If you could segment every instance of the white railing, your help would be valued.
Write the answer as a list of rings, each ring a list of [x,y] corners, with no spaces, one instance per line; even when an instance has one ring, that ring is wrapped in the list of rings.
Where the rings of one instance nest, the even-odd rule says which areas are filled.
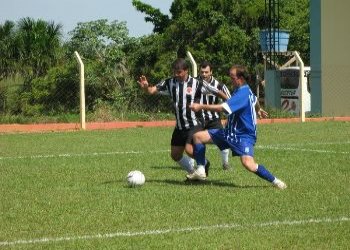
[[[303,97],[304,93],[304,83],[303,79],[304,75],[304,64],[298,52],[297,51],[293,51],[293,54],[297,61],[297,63],[299,66],[299,85],[301,90],[300,91],[299,103],[300,107],[300,116],[301,122],[305,122],[305,106]]]

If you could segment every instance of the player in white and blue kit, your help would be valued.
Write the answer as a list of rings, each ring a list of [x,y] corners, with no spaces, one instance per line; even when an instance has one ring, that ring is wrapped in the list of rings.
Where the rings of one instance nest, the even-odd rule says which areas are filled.
[[[257,112],[263,116],[267,114],[256,108],[257,98],[252,92],[249,86],[246,82],[247,74],[245,67],[239,65],[231,66],[230,73],[230,77],[235,88],[230,99],[221,104],[212,105],[193,103],[190,108],[197,113],[200,110],[204,110],[220,112],[224,112],[228,117],[227,126],[223,129],[211,129],[202,131],[195,133],[193,137],[194,145],[194,154],[197,164],[197,170],[193,173],[188,175],[187,178],[193,180],[205,180],[206,178],[204,167],[205,161],[205,144],[212,143],[218,146],[221,150],[230,148],[233,154],[240,157],[242,165],[248,170],[256,174],[260,177],[270,182],[275,186],[284,190],[287,186],[284,182],[278,179],[274,176],[262,165],[257,164],[254,159],[254,146],[256,142],[256,116]]]

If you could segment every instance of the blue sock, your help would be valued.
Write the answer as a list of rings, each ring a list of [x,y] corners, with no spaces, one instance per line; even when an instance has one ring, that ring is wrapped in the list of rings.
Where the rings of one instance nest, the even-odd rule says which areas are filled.
[[[263,165],[258,165],[258,168],[256,172],[254,173],[256,174],[260,177],[270,182],[272,182],[276,179],[275,178]]]
[[[205,155],[205,153],[206,149],[205,144],[194,144],[194,157],[197,163],[197,165],[202,165],[204,166],[206,162]]]

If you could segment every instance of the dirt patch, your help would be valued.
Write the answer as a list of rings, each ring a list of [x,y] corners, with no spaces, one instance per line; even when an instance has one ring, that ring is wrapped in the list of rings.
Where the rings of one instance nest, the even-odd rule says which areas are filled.
[[[47,124],[4,124],[0,125],[0,133],[6,133],[29,132],[45,132],[68,131],[75,131],[80,130],[80,123],[49,123]],[[98,122],[86,123],[86,130],[100,130],[119,129],[126,128],[149,127],[171,127],[175,126],[175,121],[137,121],[133,122],[125,121],[120,122]],[[300,122],[300,118],[278,118],[274,119],[262,119],[258,120],[258,124],[285,123],[293,123]],[[350,117],[324,117],[320,118],[306,118],[306,122],[332,121],[350,121]]]

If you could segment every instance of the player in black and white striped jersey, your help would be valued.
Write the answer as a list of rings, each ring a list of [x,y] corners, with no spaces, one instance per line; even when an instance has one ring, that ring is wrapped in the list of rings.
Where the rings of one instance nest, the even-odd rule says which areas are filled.
[[[211,86],[223,92],[226,96],[226,98],[220,98],[215,95],[207,95],[203,94],[201,97],[201,103],[206,104],[218,104],[222,101],[224,101],[231,96],[229,91],[226,85],[221,83],[213,77],[212,72],[212,65],[207,61],[203,61],[200,65],[200,74],[199,78],[207,82]],[[208,111],[203,111],[204,121],[205,119],[205,124],[204,128],[206,129],[223,128],[220,115],[218,112]],[[229,162],[229,149],[221,150],[222,165],[224,170],[228,170],[231,168]],[[208,177],[208,173],[207,174]]]
[[[149,94],[160,94],[169,95],[172,100],[176,123],[171,140],[171,158],[178,163],[190,174],[194,172],[194,160],[191,158],[193,154],[192,137],[194,133],[204,129],[204,120],[202,112],[194,113],[189,107],[194,101],[200,99],[203,92],[205,92],[222,96],[223,93],[214,88],[208,86],[201,80],[191,77],[188,72],[189,67],[185,59],[179,58],[172,64],[173,73],[173,77],[163,81],[154,86],[150,86],[145,76],[141,76],[138,82],[142,89]],[[190,157],[183,154],[185,150]],[[208,168],[210,164],[208,160],[206,168]]]

